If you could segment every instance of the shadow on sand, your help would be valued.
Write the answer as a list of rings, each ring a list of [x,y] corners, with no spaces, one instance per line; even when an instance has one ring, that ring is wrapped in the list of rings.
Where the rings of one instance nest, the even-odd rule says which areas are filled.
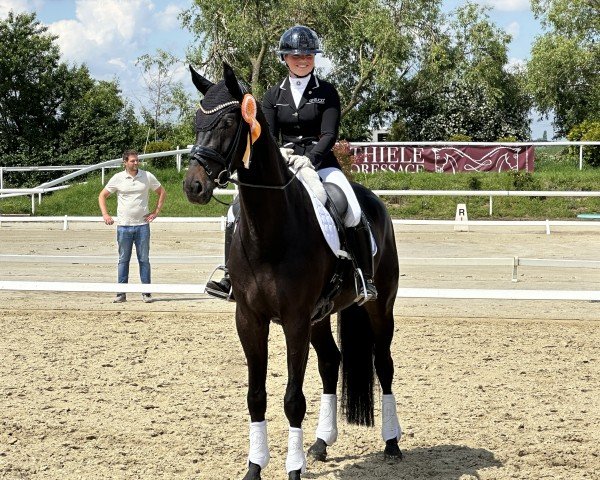
[[[487,468],[502,467],[502,463],[495,458],[493,453],[488,450],[456,445],[439,445],[428,448],[416,448],[403,451],[403,460],[399,462],[384,460],[383,454],[371,454],[366,456],[346,457],[332,457],[320,473],[311,473],[309,469],[303,477],[317,479],[333,474],[340,480],[360,479],[365,480],[375,479],[404,480],[455,480],[467,478],[480,479],[478,471]],[[352,464],[348,465],[347,461],[355,459]]]

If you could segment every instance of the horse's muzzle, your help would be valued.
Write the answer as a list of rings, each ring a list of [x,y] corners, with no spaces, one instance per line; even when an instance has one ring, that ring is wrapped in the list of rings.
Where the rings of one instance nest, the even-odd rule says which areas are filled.
[[[212,188],[210,188],[201,181],[201,180],[193,178],[190,179],[186,178],[183,182],[183,189],[189,202],[199,204],[205,204],[209,202],[211,198],[212,194]]]

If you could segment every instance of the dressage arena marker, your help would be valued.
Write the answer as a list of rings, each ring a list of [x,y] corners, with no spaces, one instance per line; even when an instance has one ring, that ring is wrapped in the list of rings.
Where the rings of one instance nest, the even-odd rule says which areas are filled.
[[[456,213],[455,220],[454,231],[463,231],[469,232],[467,209],[466,204],[462,203],[458,203],[456,209]]]

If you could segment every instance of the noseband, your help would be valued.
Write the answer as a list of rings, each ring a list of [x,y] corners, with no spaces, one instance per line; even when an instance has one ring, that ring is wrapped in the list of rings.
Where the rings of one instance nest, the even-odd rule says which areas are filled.
[[[243,124],[246,122],[239,121],[234,138],[227,151],[224,155],[212,148],[196,144],[192,148],[190,152],[190,162],[195,161],[201,165],[212,180],[220,187],[226,186],[230,179],[231,175],[231,167],[233,156],[239,145],[242,134]],[[212,114],[227,107],[234,105],[240,106],[236,100],[221,104],[210,110],[206,110],[200,105],[200,110],[205,114]],[[207,161],[210,160],[216,163],[221,167],[221,171],[215,176]]]

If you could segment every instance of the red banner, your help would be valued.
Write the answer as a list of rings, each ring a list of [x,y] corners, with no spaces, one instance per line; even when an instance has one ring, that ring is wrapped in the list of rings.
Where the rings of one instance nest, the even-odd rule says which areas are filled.
[[[350,150],[356,159],[352,167],[352,172],[373,173],[380,171],[415,173],[426,171],[443,173],[499,171],[523,171],[534,172],[534,147],[530,145],[526,146],[452,146],[428,147],[393,145],[370,145],[354,146],[350,143]]]

